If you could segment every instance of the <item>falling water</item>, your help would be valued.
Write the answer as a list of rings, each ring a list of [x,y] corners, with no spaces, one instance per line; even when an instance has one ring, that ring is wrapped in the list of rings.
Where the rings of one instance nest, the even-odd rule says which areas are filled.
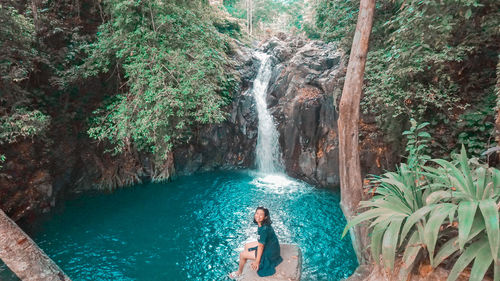
[[[267,173],[279,173],[283,171],[279,146],[278,139],[279,136],[270,113],[267,108],[266,97],[268,85],[272,74],[272,65],[269,55],[262,53],[257,53],[256,57],[261,61],[261,65],[253,86],[253,92],[256,102],[259,123],[258,126],[258,135],[256,151],[256,160],[259,172]]]

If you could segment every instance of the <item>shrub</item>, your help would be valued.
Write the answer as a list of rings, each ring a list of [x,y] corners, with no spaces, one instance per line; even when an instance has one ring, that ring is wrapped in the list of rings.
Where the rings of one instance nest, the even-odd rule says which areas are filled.
[[[95,111],[88,134],[93,138],[111,143],[116,154],[133,147],[139,150],[152,152],[160,161],[164,161],[174,144],[186,142],[191,137],[193,128],[202,124],[217,123],[225,120],[226,115],[222,108],[229,103],[236,80],[226,54],[230,51],[227,38],[216,30],[210,18],[211,8],[206,4],[198,4],[194,1],[181,4],[174,2],[112,0],[107,2],[106,9],[110,19],[99,28],[97,41],[84,47],[89,52],[89,57],[79,69],[84,76],[94,76],[100,73],[117,72],[123,77],[121,88],[109,98],[101,108]]]
[[[498,207],[500,196],[500,170],[480,165],[473,159],[469,160],[463,146],[459,157],[454,162],[438,159],[432,160],[438,167],[425,166],[428,158],[414,152],[423,150],[427,145],[418,143],[418,137],[429,138],[428,134],[416,130],[417,126],[413,123],[412,130],[405,132],[409,139],[409,155],[408,164],[401,164],[396,172],[389,172],[379,177],[374,177],[374,197],[370,200],[361,202],[359,207],[367,209],[347,223],[343,236],[353,226],[364,221],[371,221],[371,251],[373,259],[378,263],[381,255],[384,266],[393,270],[395,257],[399,253],[403,253],[404,271],[409,272],[416,263],[416,258],[422,253],[429,258],[431,266],[436,267],[445,260],[450,258],[455,252],[460,251],[447,280],[455,281],[461,272],[472,260],[476,260],[471,270],[470,280],[481,280],[493,262],[495,281],[500,277],[498,261],[500,239]],[[442,245],[436,242],[445,241]]]

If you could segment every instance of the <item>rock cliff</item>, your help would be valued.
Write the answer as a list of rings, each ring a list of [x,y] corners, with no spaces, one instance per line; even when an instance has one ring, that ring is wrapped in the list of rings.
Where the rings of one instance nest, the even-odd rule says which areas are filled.
[[[338,110],[337,105],[340,99],[346,68],[346,60],[344,54],[337,49],[334,43],[327,44],[320,41],[312,41],[299,38],[290,38],[283,34],[265,41],[259,49],[273,55],[276,64],[268,92],[268,104],[277,124],[286,172],[292,176],[322,187],[337,187],[340,183],[338,172],[338,147],[337,128]],[[361,122],[360,152],[362,169],[364,173],[379,173],[384,169],[391,167],[396,160],[389,148],[377,137],[375,125],[366,115]]]

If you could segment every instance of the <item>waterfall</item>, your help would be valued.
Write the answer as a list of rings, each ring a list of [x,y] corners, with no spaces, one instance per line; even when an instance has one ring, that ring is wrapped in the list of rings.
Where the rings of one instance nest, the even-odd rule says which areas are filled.
[[[256,104],[258,116],[258,135],[256,151],[256,159],[258,170],[261,172],[269,174],[283,172],[280,150],[278,140],[279,135],[275,126],[271,115],[267,108],[266,97],[268,85],[272,74],[272,65],[269,55],[262,53],[256,53],[256,57],[261,61],[261,64],[257,76],[254,81],[253,90],[253,95],[256,101]]]

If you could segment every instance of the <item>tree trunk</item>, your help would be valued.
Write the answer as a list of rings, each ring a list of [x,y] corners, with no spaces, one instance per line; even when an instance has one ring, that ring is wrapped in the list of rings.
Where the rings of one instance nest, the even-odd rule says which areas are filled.
[[[253,0],[246,0],[247,16],[247,32],[251,35],[252,35],[253,29]]]
[[[495,124],[496,130],[495,138],[497,143],[497,146],[500,147],[500,56],[499,54],[498,59],[496,73],[496,84],[495,89],[497,96],[497,104],[496,108],[497,112],[497,116]],[[500,152],[497,152],[497,165],[500,164]]]
[[[0,209],[0,258],[22,281],[53,281],[70,280],[58,266],[39,248],[31,238],[27,235]]]
[[[360,106],[360,98],[362,90],[365,65],[367,54],[375,7],[375,0],[361,0],[359,14],[354,37],[339,109],[338,129],[339,131],[339,167],[341,187],[341,206],[345,216],[349,221],[354,216],[359,203],[362,199],[363,194],[358,142],[358,130]],[[359,262],[362,264],[368,261],[369,257],[367,249],[367,238],[366,228],[361,226],[353,228],[351,235]]]
[[[35,35],[36,33],[37,35],[40,28],[39,18],[38,9],[38,0],[33,0],[31,1],[32,7],[33,19],[35,31]]]

